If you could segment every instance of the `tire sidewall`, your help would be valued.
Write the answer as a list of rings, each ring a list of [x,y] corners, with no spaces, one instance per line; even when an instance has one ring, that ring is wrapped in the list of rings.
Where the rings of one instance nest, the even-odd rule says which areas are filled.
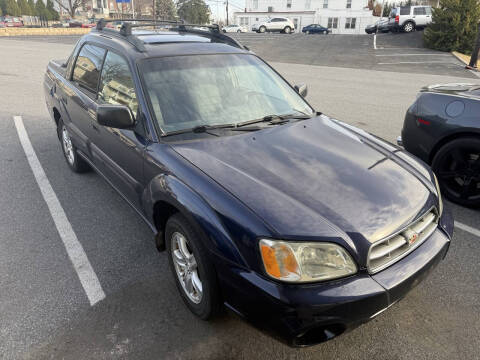
[[[467,145],[471,145],[472,142],[476,142],[480,148],[480,139],[474,138],[458,138],[460,139],[453,140],[442,146],[437,152],[434,157],[432,161],[432,169],[436,174],[439,170],[439,167],[442,163],[445,156],[454,149],[458,147]],[[480,207],[480,200],[465,200],[454,196],[449,193],[445,187],[442,180],[439,177],[440,186],[442,195],[451,201],[458,204],[469,207]]]
[[[63,142],[63,128],[65,127],[68,132],[68,128],[64,124],[62,119],[59,119],[57,129],[57,133],[64,158],[67,164],[72,171],[79,173],[83,172],[88,171],[88,165],[81,159],[80,159],[76,148],[74,144],[72,144],[73,153],[74,159],[73,163],[69,163]],[[69,131],[70,140],[71,140],[71,136]]]
[[[187,306],[193,313],[202,319],[206,320],[215,315],[218,309],[218,301],[217,303],[218,294],[215,271],[207,255],[207,251],[204,247],[194,229],[188,222],[186,218],[181,214],[177,213],[168,220],[165,229],[165,241],[168,259],[170,268],[180,295]],[[173,262],[172,251],[172,233],[179,232],[185,236],[197,262],[197,266],[202,284],[202,298],[200,303],[196,304],[189,299],[182,286],[179,279]]]

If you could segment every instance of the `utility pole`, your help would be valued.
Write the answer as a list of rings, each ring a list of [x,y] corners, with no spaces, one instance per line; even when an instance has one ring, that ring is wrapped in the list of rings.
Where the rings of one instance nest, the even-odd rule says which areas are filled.
[[[228,27],[229,23],[229,11],[228,4],[229,6],[228,0],[226,0],[226,24]]]
[[[152,10],[153,12],[152,17],[153,15],[153,20],[156,21],[156,11],[155,4],[156,0],[151,0],[153,1],[152,6]]]

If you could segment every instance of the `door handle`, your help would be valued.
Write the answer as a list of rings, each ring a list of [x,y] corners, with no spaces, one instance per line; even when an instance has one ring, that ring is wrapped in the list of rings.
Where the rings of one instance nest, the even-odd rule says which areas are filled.
[[[94,130],[99,131],[99,129],[96,124],[92,123],[92,127]]]

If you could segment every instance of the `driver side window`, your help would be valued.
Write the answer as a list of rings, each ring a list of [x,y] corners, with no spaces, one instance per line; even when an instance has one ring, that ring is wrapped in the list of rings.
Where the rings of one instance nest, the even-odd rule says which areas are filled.
[[[138,106],[133,79],[127,63],[124,58],[117,54],[109,51],[106,56],[101,75],[98,96],[99,103],[108,104],[123,105],[128,106],[135,116],[137,115]]]

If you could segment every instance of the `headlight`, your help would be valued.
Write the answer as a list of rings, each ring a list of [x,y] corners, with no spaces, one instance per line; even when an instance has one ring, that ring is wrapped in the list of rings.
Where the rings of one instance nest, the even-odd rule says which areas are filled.
[[[434,176],[436,187],[438,198],[439,203],[439,207],[438,212],[439,210],[439,216],[441,216],[443,212],[443,202],[441,193],[440,188],[438,181],[438,180],[435,174],[434,175]]]
[[[333,279],[347,276],[357,272],[357,268],[355,263],[347,252],[341,246],[331,243],[315,243],[291,242],[262,239],[259,244],[262,258],[265,269],[268,275],[275,279],[287,282],[312,282]]]

